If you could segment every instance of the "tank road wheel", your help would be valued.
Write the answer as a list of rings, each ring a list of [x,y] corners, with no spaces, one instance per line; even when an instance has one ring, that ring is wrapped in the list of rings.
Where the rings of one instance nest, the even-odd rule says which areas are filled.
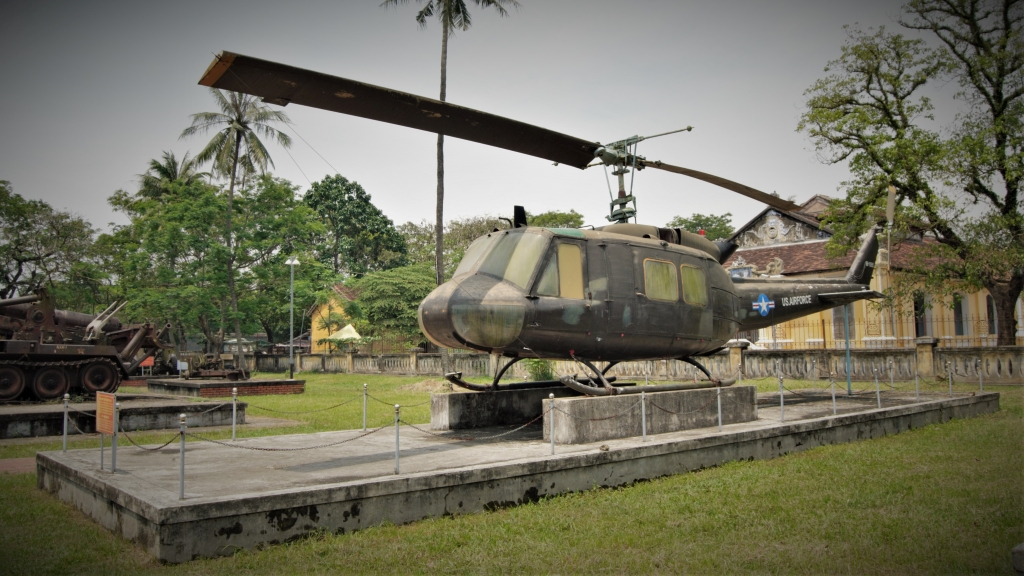
[[[63,368],[54,366],[40,368],[36,373],[32,383],[32,391],[39,400],[50,400],[60,398],[68,391],[70,380],[67,373]]]
[[[10,400],[15,398],[21,394],[25,387],[26,378],[24,373],[19,367],[8,365],[0,365],[0,400]]]
[[[80,379],[83,387],[88,393],[103,392],[111,392],[117,388],[120,380],[120,374],[110,363],[103,361],[97,361],[89,364],[84,367],[80,373]]]

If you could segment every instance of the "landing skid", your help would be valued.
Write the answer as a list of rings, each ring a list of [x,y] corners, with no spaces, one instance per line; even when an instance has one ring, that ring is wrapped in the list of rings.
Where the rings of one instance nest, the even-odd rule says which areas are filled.
[[[512,365],[525,358],[520,357],[512,360],[502,367],[495,376],[491,384],[475,384],[464,381],[461,372],[444,374],[444,378],[453,384],[472,391],[485,392],[550,388],[562,385],[560,380],[529,381],[523,382],[514,382],[503,385],[499,385],[501,378]],[[609,382],[615,381],[617,377],[611,377],[606,380],[602,377],[602,381]],[[592,384],[592,380],[584,379],[580,381]],[[609,369],[616,363],[611,363],[605,370]]]
[[[681,358],[677,359],[695,366],[708,377],[708,381],[701,383],[683,383],[646,386],[620,387],[610,386],[615,377],[606,378],[605,374],[615,363],[608,364],[601,372],[588,360],[573,357],[574,360],[586,366],[597,378],[602,386],[593,386],[594,379],[577,380],[575,375],[561,377],[560,382],[572,389],[583,394],[594,396],[607,396],[623,394],[638,394],[642,392],[656,392],[699,389],[730,386],[736,382],[736,378],[721,380],[713,378],[708,370],[694,359],[690,358]]]

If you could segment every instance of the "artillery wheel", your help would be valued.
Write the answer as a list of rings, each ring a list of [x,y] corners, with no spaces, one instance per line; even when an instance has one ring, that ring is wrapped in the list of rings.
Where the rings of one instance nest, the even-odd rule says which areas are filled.
[[[25,387],[26,378],[22,369],[16,366],[5,365],[0,367],[0,400],[10,400],[15,398],[21,394]]]
[[[66,371],[60,367],[51,366],[39,369],[36,373],[32,383],[32,391],[38,399],[45,400],[50,400],[60,398],[68,391],[70,380]]]
[[[80,380],[83,387],[88,393],[103,392],[111,392],[117,389],[120,379],[120,373],[108,362],[103,360],[90,363],[84,367],[80,373]]]

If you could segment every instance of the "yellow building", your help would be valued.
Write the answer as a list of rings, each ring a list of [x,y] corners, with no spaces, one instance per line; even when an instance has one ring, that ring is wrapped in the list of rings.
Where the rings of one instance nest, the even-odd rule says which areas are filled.
[[[847,324],[844,320],[844,308],[848,319],[850,346],[858,348],[913,347],[917,337],[936,337],[938,346],[992,346],[998,341],[994,301],[985,289],[969,294],[962,294],[954,306],[948,301],[932,302],[926,293],[894,309],[880,309],[877,302],[861,301],[743,335],[757,346],[768,348],[844,348]],[[854,251],[836,260],[827,260],[825,245],[832,233],[816,219],[828,205],[829,198],[818,195],[802,205],[799,213],[767,208],[736,231],[730,239],[740,246],[725,266],[736,276],[759,275],[795,277],[805,276],[844,277],[854,256]],[[871,286],[882,293],[891,286],[892,273],[908,266],[914,250],[922,244],[921,240],[906,240],[898,244],[890,255],[882,241]],[[1024,303],[1019,299],[1015,310],[1018,344],[1024,343]]]
[[[326,304],[316,305],[310,310],[311,334],[310,341],[312,354],[328,354],[336,351],[336,346],[323,341],[329,336],[351,322],[345,314],[344,309],[345,303],[354,301],[357,295],[352,289],[341,284],[337,284],[333,288],[332,298]]]

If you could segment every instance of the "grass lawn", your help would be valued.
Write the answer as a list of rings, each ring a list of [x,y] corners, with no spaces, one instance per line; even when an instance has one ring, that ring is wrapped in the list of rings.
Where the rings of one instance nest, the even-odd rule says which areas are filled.
[[[382,526],[347,535],[320,534],[297,542],[213,560],[200,560],[176,566],[161,565],[134,545],[110,534],[70,507],[35,489],[35,474],[0,475],[0,573],[213,573],[470,572],[535,573],[748,572],[888,574],[1011,573],[1010,548],[1024,540],[1024,387],[992,387],[1002,394],[1000,413],[928,427],[880,439],[815,449],[767,461],[740,462],[615,489],[595,489],[506,510],[427,520],[404,526]],[[416,389],[417,378],[314,375],[303,396],[246,398],[261,406],[293,411],[331,406],[361,391],[364,379],[383,401],[413,404],[429,395]],[[361,427],[361,400],[348,405],[316,414],[287,416],[302,422],[296,427],[258,430],[259,435]],[[2,453],[19,455],[56,446],[42,441]],[[410,417],[425,422],[429,413],[423,405],[421,413],[410,407]],[[787,382],[787,387],[822,386],[821,382]],[[768,392],[777,381],[754,382]],[[394,410],[379,404],[381,420]],[[957,385],[958,392],[973,391],[971,386]],[[853,386],[873,389],[873,382]]]

